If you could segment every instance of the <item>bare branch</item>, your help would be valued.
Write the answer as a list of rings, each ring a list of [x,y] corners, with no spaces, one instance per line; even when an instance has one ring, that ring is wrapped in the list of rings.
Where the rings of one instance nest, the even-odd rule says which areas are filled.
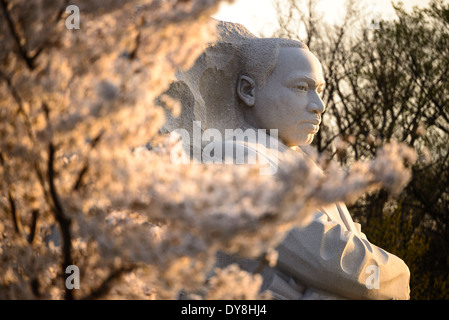
[[[136,269],[137,266],[133,265],[131,266],[125,267],[121,267],[117,269],[112,271],[109,275],[97,288],[92,290],[89,295],[86,296],[81,299],[84,300],[91,300],[98,299],[104,296],[109,292],[114,281],[119,279],[120,277],[126,273],[132,272],[132,271]]]
[[[18,235],[22,235],[23,233],[23,231],[20,217],[16,209],[15,200],[14,198],[11,190],[9,190],[8,193],[8,199],[10,206],[11,213],[14,224],[15,231]]]
[[[52,207],[55,218],[60,228],[61,233],[62,237],[62,249],[63,257],[62,270],[62,274],[64,277],[66,268],[72,264],[71,251],[72,247],[71,238],[71,231],[70,229],[71,221],[65,214],[63,207],[61,203],[54,183],[55,174],[54,169],[54,160],[55,148],[52,142],[49,144],[48,167],[48,179],[51,198],[53,203]],[[66,288],[65,293],[65,300],[71,300],[74,298],[73,295],[72,290]]]
[[[74,184],[72,188],[73,191],[77,191],[80,189],[84,177],[87,173],[89,168],[89,164],[87,158],[85,160],[82,168],[78,174]],[[90,150],[92,150],[97,145],[101,138],[104,132],[105,131],[101,131],[90,143]]]
[[[30,70],[34,70],[35,66],[33,57],[30,57],[24,45],[21,44],[21,38],[11,17],[8,8],[8,2],[5,0],[0,0],[0,6],[2,10],[12,36],[18,48],[19,53],[22,59],[23,59],[27,66]]]
[[[33,244],[35,238],[37,227],[37,222],[39,214],[39,211],[35,209],[35,210],[32,211],[32,220],[30,228],[30,234],[28,235],[28,239],[27,239],[30,244]]]

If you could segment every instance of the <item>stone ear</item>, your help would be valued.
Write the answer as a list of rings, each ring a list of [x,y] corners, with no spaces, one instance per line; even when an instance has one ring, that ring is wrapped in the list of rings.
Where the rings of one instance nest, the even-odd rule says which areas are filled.
[[[255,103],[256,85],[254,80],[247,76],[243,75],[239,77],[237,87],[237,93],[239,97],[247,106],[252,107],[253,107]]]

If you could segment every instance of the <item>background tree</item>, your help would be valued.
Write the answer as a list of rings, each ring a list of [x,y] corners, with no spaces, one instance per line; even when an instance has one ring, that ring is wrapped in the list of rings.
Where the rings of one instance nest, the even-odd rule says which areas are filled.
[[[372,158],[381,146],[393,140],[403,142],[414,148],[420,156],[420,160],[413,166],[413,178],[405,190],[394,198],[383,190],[364,196],[349,209],[360,222],[372,242],[402,257],[411,269],[411,296],[415,299],[448,299],[449,239],[448,223],[449,213],[448,149],[449,77],[449,4],[443,1],[431,1],[427,8],[415,8],[409,13],[400,4],[395,5],[396,19],[372,21],[373,17],[353,1],[347,1],[345,18],[339,24],[331,26],[316,19],[321,15],[316,10],[317,1],[311,0],[304,2],[294,0],[278,4],[280,28],[276,35],[294,37],[306,42],[323,64],[326,86],[323,97],[327,110],[323,118],[323,125],[314,142],[318,152],[348,168],[354,161]]]

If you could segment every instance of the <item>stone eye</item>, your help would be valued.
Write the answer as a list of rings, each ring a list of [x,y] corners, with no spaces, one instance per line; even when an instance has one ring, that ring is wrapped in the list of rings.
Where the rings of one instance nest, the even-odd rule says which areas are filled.
[[[295,89],[302,91],[306,91],[308,90],[308,86],[307,85],[299,84],[301,85],[297,85],[296,84]]]

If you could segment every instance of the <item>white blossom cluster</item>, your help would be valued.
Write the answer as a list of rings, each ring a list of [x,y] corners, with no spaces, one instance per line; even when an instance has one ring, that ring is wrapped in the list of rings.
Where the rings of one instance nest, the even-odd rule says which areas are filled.
[[[209,280],[216,252],[222,250],[251,257],[265,256],[272,266],[276,256],[273,249],[291,227],[305,224],[316,206],[339,200],[349,200],[383,184],[394,192],[403,187],[410,177],[403,160],[414,162],[413,153],[398,144],[388,145],[374,162],[357,164],[348,172],[331,169],[323,173],[302,157],[295,157],[275,176],[260,175],[258,165],[174,165],[170,160],[171,145],[168,138],[158,133],[164,122],[164,112],[153,102],[168,86],[178,68],[188,69],[201,52],[205,43],[213,41],[212,24],[208,18],[217,8],[217,0],[161,1],[79,1],[81,27],[78,31],[65,29],[65,1],[2,1],[0,44],[0,299],[120,298],[131,299],[174,299],[181,291],[201,293],[197,297],[206,299],[257,298],[261,276],[248,274],[234,266],[216,272]],[[64,265],[75,264],[81,272],[80,289],[68,293],[65,283]],[[154,149],[143,148],[150,140]]]

